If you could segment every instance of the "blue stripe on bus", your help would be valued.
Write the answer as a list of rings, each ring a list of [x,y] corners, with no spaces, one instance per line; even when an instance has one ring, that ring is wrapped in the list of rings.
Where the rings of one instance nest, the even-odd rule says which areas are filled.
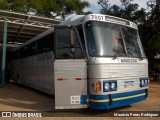
[[[87,95],[81,95],[81,104],[87,104]]]
[[[146,99],[148,94],[148,90],[146,89],[147,90],[142,90],[129,92],[114,94],[113,93],[110,99],[109,96],[110,95],[89,95],[89,106],[90,108],[99,109],[107,109],[123,106],[131,104],[142,101]]]

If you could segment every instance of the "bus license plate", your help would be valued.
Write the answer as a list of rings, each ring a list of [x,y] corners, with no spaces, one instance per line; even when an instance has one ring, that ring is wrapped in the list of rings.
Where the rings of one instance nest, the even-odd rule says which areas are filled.
[[[125,82],[125,88],[130,88],[134,87],[134,81],[129,81]]]

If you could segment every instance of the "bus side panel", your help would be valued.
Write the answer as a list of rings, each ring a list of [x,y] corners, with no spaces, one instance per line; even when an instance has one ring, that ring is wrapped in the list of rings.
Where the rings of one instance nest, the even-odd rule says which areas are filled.
[[[17,76],[18,74],[20,84],[22,84],[33,88],[50,94],[54,94],[54,63],[53,52],[48,52],[40,54],[33,56],[32,56],[25,58],[20,59],[13,62],[14,70],[13,69],[14,73],[14,79],[18,79],[15,76]]]

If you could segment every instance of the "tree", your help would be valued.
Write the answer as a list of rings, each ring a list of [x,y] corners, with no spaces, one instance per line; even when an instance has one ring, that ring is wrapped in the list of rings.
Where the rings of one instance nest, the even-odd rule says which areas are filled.
[[[135,0],[120,0],[123,6],[125,6],[126,9],[128,6],[129,5],[132,3],[130,2]]]
[[[100,11],[101,14],[106,14],[114,16],[121,17],[122,16],[121,9],[120,7],[116,5],[110,6],[109,2],[108,4],[109,0],[99,0],[98,3],[102,8]]]
[[[160,0],[149,0],[147,3],[148,6],[150,11],[149,11],[148,15],[148,19],[146,23],[143,25],[149,28],[149,33],[147,30],[146,33],[148,38],[147,39],[148,43],[147,41],[147,46],[149,50],[147,51],[148,53],[148,57],[151,63],[154,64],[160,64],[160,59],[155,59],[155,56],[159,54],[160,54]]]
[[[8,10],[13,11],[25,13],[33,12],[34,13],[37,15],[45,16],[54,18],[58,16],[62,17],[63,18],[68,15],[74,13],[81,14],[85,14],[84,9],[85,8],[90,6],[89,2],[82,0],[0,0],[0,9]]]
[[[98,4],[103,8],[99,11],[101,12],[99,13],[106,14],[114,16],[119,17],[130,20],[136,22],[134,18],[135,18],[135,14],[137,14],[139,5],[137,4],[133,4],[129,3],[132,1],[134,0],[130,0],[130,2],[128,0],[121,0],[122,5],[121,6],[113,5],[111,7],[109,3],[108,5],[108,1],[110,0],[99,0]]]

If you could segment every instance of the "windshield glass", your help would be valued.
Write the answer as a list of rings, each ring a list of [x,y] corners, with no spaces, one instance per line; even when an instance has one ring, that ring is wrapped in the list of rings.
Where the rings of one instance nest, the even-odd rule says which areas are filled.
[[[118,25],[119,24],[107,23],[91,21],[86,23],[86,34],[88,42],[89,52],[91,56],[113,56],[122,57],[126,56],[133,57],[145,57],[144,54],[138,33],[139,32],[135,29],[124,26]]]
[[[122,33],[124,37],[125,43],[127,48],[128,56],[133,57],[144,57],[144,52],[142,51],[142,47],[139,36],[138,31],[132,28],[127,27],[123,26],[121,26],[122,30]]]

